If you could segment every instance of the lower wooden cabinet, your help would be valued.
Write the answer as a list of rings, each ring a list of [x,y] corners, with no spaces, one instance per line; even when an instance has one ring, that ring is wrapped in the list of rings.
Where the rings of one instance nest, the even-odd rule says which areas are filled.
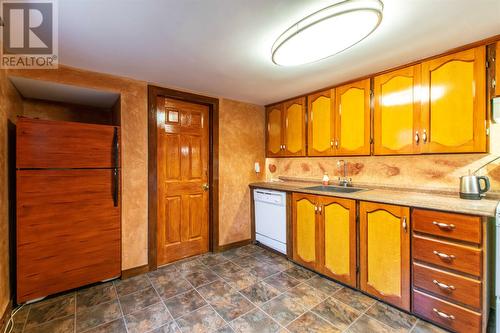
[[[360,288],[367,293],[405,310],[410,310],[410,217],[408,207],[397,206],[367,202],[360,202]]]
[[[294,193],[292,197],[293,207],[293,259],[302,265],[356,288],[356,211],[356,201],[332,197]]]

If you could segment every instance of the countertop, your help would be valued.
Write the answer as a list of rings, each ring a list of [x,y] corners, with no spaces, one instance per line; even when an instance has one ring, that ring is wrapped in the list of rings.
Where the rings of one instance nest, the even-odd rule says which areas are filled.
[[[296,192],[335,197],[346,198],[363,201],[367,201],[421,208],[431,209],[452,212],[490,217],[495,217],[497,205],[499,201],[494,199],[470,200],[461,199],[456,195],[449,195],[424,192],[409,191],[396,189],[378,188],[369,189],[353,193],[344,193],[317,191],[305,189],[305,187],[316,186],[321,185],[317,183],[297,181],[274,181],[270,182],[258,182],[249,184],[252,187],[291,192]]]

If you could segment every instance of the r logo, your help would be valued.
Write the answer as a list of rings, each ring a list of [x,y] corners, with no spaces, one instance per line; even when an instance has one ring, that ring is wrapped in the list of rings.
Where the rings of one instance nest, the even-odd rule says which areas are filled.
[[[53,35],[53,23],[54,19],[53,14],[53,3],[45,1],[31,2],[7,2],[2,2],[2,8],[4,24],[3,35],[3,54],[6,55],[10,54],[39,55],[53,54]]]

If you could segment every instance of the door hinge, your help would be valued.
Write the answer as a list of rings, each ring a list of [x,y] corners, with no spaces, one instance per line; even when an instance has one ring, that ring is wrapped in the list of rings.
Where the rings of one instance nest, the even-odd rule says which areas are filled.
[[[489,68],[489,61],[486,61],[485,64],[486,68]]]
[[[374,144],[374,139],[372,138],[370,138],[370,144]]]

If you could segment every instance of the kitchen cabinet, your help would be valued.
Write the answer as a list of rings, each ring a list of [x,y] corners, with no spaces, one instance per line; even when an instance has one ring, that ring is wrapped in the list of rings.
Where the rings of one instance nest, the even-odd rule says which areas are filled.
[[[370,79],[367,79],[340,86],[335,88],[335,126],[336,132],[334,145],[336,149],[334,154],[343,156],[348,155],[370,155]]]
[[[335,141],[335,116],[334,107],[335,89],[330,89],[310,95],[308,97],[308,113],[309,117],[308,128],[308,156],[335,156],[335,149],[334,145]]]
[[[267,157],[273,157],[280,156],[282,151],[283,143],[282,145],[283,138],[282,134],[283,112],[283,104],[278,104],[268,107],[266,111],[267,121]]]
[[[410,311],[410,216],[408,207],[398,206],[368,202],[360,202],[360,286],[363,291],[402,309]]]
[[[306,142],[305,123],[306,119],[305,108],[306,106],[304,97],[267,107],[266,113],[267,121],[267,147],[266,149],[268,157],[305,156],[306,152]]]
[[[306,134],[305,130],[306,112],[305,114],[306,102],[305,97],[301,97],[284,103],[284,126],[283,155],[286,156],[306,156]]]
[[[356,288],[356,204],[354,200],[323,196],[294,193],[292,197],[293,259],[302,265]]]
[[[422,90],[421,131],[420,136],[422,153],[447,153],[486,152],[486,102],[485,47],[481,46],[460,52],[433,59],[422,63]]]
[[[420,152],[420,100],[419,96],[421,68],[419,64],[376,76],[374,80],[374,155],[416,154]]]
[[[500,42],[497,42],[496,45],[495,65],[495,96],[500,97]]]

